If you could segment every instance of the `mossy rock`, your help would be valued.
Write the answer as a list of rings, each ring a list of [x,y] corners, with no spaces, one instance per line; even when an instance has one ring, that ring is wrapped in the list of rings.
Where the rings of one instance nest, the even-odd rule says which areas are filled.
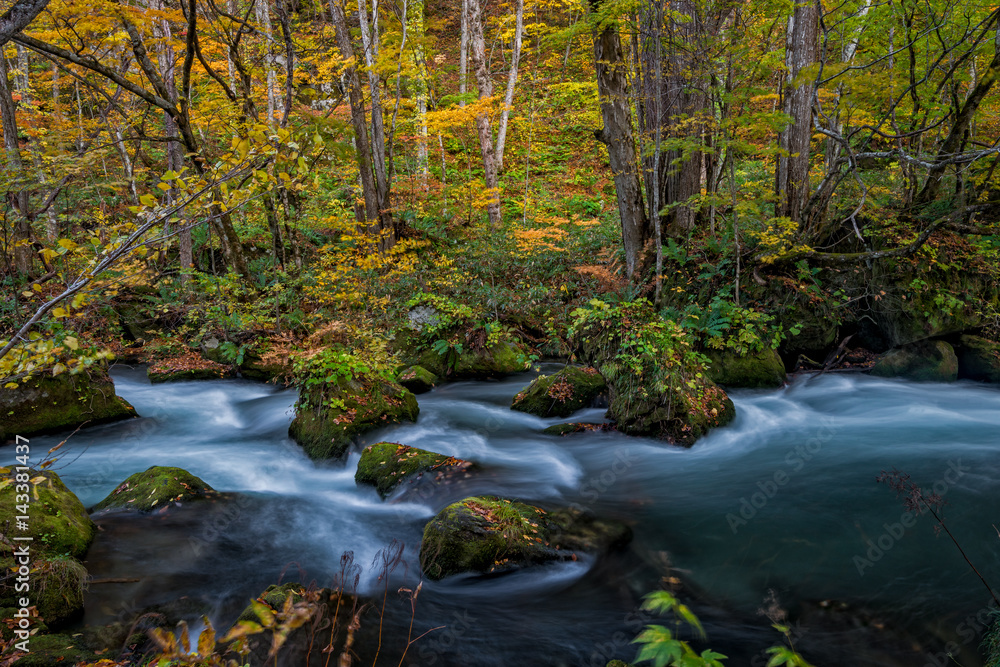
[[[567,367],[550,376],[539,376],[530,385],[515,396],[512,403],[512,409],[542,417],[566,417],[580,409],[590,406],[597,397],[608,389],[603,377],[593,367]]]
[[[36,555],[57,556],[65,555],[75,558],[83,558],[96,533],[96,527],[78,497],[66,487],[57,474],[49,470],[40,471],[31,470],[26,473],[30,479],[45,478],[34,485],[28,509],[29,520],[25,531],[15,530],[17,516],[23,514],[18,509],[16,467],[11,465],[8,472],[0,475],[0,479],[12,482],[0,490],[0,527],[10,526],[8,535],[30,536],[32,553]],[[9,457],[15,457],[12,451]]]
[[[263,603],[272,610],[277,612],[282,610],[287,599],[291,596],[293,604],[300,602],[304,599],[305,590],[301,584],[296,582],[292,582],[280,585],[270,585],[255,601],[259,603]],[[237,621],[244,621],[261,622],[252,604],[246,607],[238,617]]]
[[[356,483],[374,485],[381,497],[385,498],[404,481],[416,479],[428,473],[433,473],[437,479],[465,473],[476,466],[472,462],[392,442],[380,442],[367,447],[362,453],[355,476]]]
[[[353,442],[365,433],[377,428],[403,422],[416,421],[419,409],[415,395],[394,382],[376,380],[365,383],[355,379],[350,381],[341,380],[339,384],[329,383],[321,387],[301,389],[299,401],[296,405],[296,415],[289,428],[289,435],[300,444],[311,458],[318,460],[342,457]]]
[[[709,358],[708,373],[709,378],[718,385],[735,388],[760,388],[781,387],[785,383],[786,373],[784,365],[776,350],[770,348],[766,348],[752,354],[742,355],[727,351],[708,350],[704,354]]]
[[[956,351],[958,358],[958,377],[962,378],[996,383],[1000,382],[1000,344],[982,337],[967,335],[963,335],[960,339],[960,345]]]
[[[566,509],[547,512],[541,508],[510,500],[493,497],[471,497],[445,507],[425,527],[420,553],[421,568],[428,578],[434,580],[461,573],[495,573],[556,560],[576,559],[576,552],[600,553],[625,544],[631,539],[631,530],[620,522],[599,520],[589,515]]]
[[[177,502],[189,502],[207,499],[218,495],[215,491],[201,479],[180,468],[173,467],[153,466],[145,471],[133,474],[123,482],[104,499],[94,506],[93,511],[124,509],[146,512],[167,507]]]
[[[900,377],[918,381],[947,382],[955,381],[958,376],[958,359],[952,346],[945,341],[937,340],[914,343],[891,350],[881,357],[872,368],[871,374],[880,377]]]
[[[128,418],[136,416],[135,409],[115,393],[113,382],[104,368],[93,367],[85,371],[74,375],[66,373],[53,377],[34,378],[23,382],[17,389],[3,389],[0,393],[0,443],[14,439],[16,435],[27,436],[76,427],[86,422],[94,424]]]
[[[268,353],[266,342],[252,344],[244,349],[242,361],[238,366],[241,376],[251,379],[263,381],[270,381],[288,374],[290,367],[288,358]],[[222,348],[223,343],[215,335],[203,340],[200,346],[200,355],[207,360],[232,368],[233,364],[231,359],[224,354]]]
[[[11,576],[11,581],[0,589],[0,608],[18,609],[21,597],[27,597],[30,605],[36,609],[37,617],[32,619],[32,627],[44,626],[44,630],[58,630],[80,619],[84,610],[84,596],[88,575],[86,568],[77,559],[67,556],[56,556],[44,555],[46,551],[35,549],[32,542],[29,547],[30,567],[28,578],[30,587],[28,591],[17,592],[14,586],[14,570],[21,565],[11,557],[5,556],[0,559],[0,568]]]
[[[147,369],[147,376],[152,384],[171,382],[218,379],[232,376],[233,372],[230,368],[220,365],[213,365],[209,367],[174,370],[170,369],[159,370],[152,368]]]
[[[28,646],[30,652],[22,655],[14,664],[20,667],[52,667],[56,665],[72,665],[95,662],[100,658],[94,652],[83,645],[80,637],[71,636],[67,634],[38,634],[30,638]]]
[[[608,662],[605,667],[634,667],[630,664],[620,660],[613,660]]]
[[[554,435],[561,436],[574,433],[595,432],[604,432],[617,430],[614,424],[608,423],[601,423],[597,424],[589,423],[561,423],[544,428],[542,433],[546,435]]]
[[[407,367],[397,375],[397,382],[402,386],[415,394],[419,394],[428,392],[435,386],[438,381],[438,376],[424,368],[417,365]]]
[[[474,348],[471,344],[460,353],[450,350],[442,355],[433,350],[425,350],[417,355],[404,353],[413,363],[427,370],[441,378],[446,377],[450,379],[487,379],[500,377],[525,371],[528,367],[526,352],[518,343],[502,340],[497,343],[480,348]]]

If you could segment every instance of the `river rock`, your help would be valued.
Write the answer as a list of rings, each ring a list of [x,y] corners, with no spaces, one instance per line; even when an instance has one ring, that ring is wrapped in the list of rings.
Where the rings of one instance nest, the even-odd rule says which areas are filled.
[[[871,374],[880,377],[900,377],[918,381],[949,382],[955,381],[958,376],[958,359],[952,345],[940,340],[927,340],[914,343],[890,350],[877,361],[871,370]]]
[[[377,428],[405,421],[416,421],[419,411],[415,394],[395,383],[379,379],[342,378],[335,382],[301,388],[296,408],[296,415],[289,428],[289,435],[299,443],[312,459],[341,458],[354,441],[365,433]]]
[[[426,475],[434,475],[436,482],[447,478],[465,474],[476,466],[472,462],[392,442],[381,442],[367,447],[362,453],[355,476],[356,483],[374,485],[383,499],[405,481],[412,481]]]
[[[735,417],[735,407],[725,392],[709,379],[701,357],[692,350],[688,337],[675,322],[661,319],[647,302],[609,304],[594,300],[590,313],[581,313],[575,326],[581,356],[595,366],[607,382],[609,390],[609,415],[615,419],[618,430],[633,435],[656,437],[675,444],[690,446],[711,428],[725,425]]]
[[[1000,344],[982,337],[967,335],[963,335],[960,340],[960,345],[956,350],[958,357],[958,377],[994,383],[1000,382]]]
[[[83,610],[83,592],[87,579],[87,570],[78,560],[84,556],[96,533],[96,527],[89,517],[81,501],[62,482],[57,474],[48,470],[30,470],[19,474],[12,466],[0,478],[9,483],[0,490],[0,527],[5,527],[6,534],[0,540],[3,544],[3,554],[0,558],[0,568],[9,573],[15,567],[14,548],[27,544],[31,570],[29,598],[48,629],[58,629],[79,617]],[[0,590],[0,609],[14,609],[23,593],[16,592],[14,586],[5,584]],[[24,493],[17,485],[26,483],[30,486],[27,512],[22,512],[23,504],[18,497]],[[27,514],[26,529],[20,529],[17,517]],[[11,537],[31,537],[32,541],[12,541]],[[26,475],[19,480],[17,474]],[[12,617],[5,612],[4,618]]]
[[[718,385],[734,388],[763,388],[780,387],[785,383],[786,375],[784,364],[777,351],[771,348],[765,348],[757,352],[746,355],[740,355],[730,351],[707,350],[703,353],[709,358],[708,373],[709,378]]]
[[[149,512],[167,507],[176,503],[197,501],[217,496],[215,491],[201,479],[180,468],[172,467],[153,466],[145,471],[133,474],[123,482],[104,499],[94,506],[94,511],[121,509]]]
[[[615,425],[610,423],[571,423],[556,424],[543,429],[542,433],[546,435],[554,435],[561,436],[576,433],[617,431]]]
[[[540,376],[513,398],[512,409],[542,417],[566,417],[580,409],[590,406],[596,398],[608,389],[604,379],[594,367],[567,367],[550,376]]]
[[[597,519],[589,515],[564,509],[548,512],[541,508],[510,500],[493,497],[470,497],[445,507],[425,527],[420,553],[421,566],[425,575],[434,581],[458,573],[494,573],[557,560],[576,559],[577,552],[601,553],[626,544],[631,538],[630,528],[618,522]]]
[[[438,376],[422,367],[417,365],[407,367],[397,375],[397,382],[402,386],[415,394],[419,394],[428,392],[435,386],[438,381]]]
[[[3,389],[0,393],[0,442],[14,439],[16,435],[26,436],[76,427],[84,423],[102,423],[136,416],[134,408],[123,399],[115,394],[114,385],[105,368],[92,367],[77,374],[64,373],[54,377],[37,377],[24,381],[17,389]]]

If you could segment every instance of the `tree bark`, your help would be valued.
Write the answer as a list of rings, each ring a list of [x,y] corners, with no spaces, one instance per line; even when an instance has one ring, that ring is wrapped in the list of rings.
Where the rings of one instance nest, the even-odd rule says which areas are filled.
[[[0,17],[0,45],[6,44],[17,33],[27,26],[47,5],[49,0],[17,0],[17,2]]]
[[[493,143],[491,124],[487,110],[483,110],[476,117],[476,124],[484,170],[484,180],[490,196],[487,208],[490,222],[493,227],[499,227],[502,222],[499,194],[498,172],[496,154]],[[471,53],[479,90],[479,99],[483,100],[492,96],[493,88],[485,53],[484,20],[479,0],[468,0]]]
[[[813,132],[812,107],[815,87],[813,81],[801,80],[802,71],[818,60],[819,7],[816,0],[808,0],[797,3],[788,21],[786,40],[786,84],[784,92],[784,112],[793,120],[779,133],[779,146],[781,150],[777,160],[776,183],[779,200],[777,215],[787,217],[799,224],[803,232],[810,222],[801,218],[808,200],[809,192],[810,141]]]
[[[9,71],[6,57],[0,52],[0,122],[2,126],[6,161],[11,180],[7,194],[7,198],[13,209],[13,220],[11,232],[13,262],[15,270],[24,277],[30,277],[33,271],[35,251],[30,244],[32,236],[29,214],[29,199],[19,141],[19,133],[16,120],[16,104],[12,95],[11,85],[8,79]]]
[[[651,226],[646,213],[640,181],[629,102],[627,67],[616,23],[609,21],[594,24],[593,39],[599,97],[604,128],[595,132],[595,137],[608,147],[609,160],[614,177],[618,206],[620,214],[627,275],[632,279],[640,267],[640,257],[646,243],[651,238]]]
[[[503,169],[505,140],[507,132],[509,114],[513,100],[517,78],[522,46],[524,0],[517,0],[516,6],[515,33],[512,48],[511,66],[509,72],[503,107],[500,118],[495,151],[498,173],[502,173]]]

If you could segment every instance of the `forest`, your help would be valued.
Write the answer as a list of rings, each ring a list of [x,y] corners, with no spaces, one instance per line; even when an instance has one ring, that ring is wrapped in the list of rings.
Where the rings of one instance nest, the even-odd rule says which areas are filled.
[[[1000,499],[1000,393],[1000,7],[977,0],[323,0],[13,0],[0,15],[0,122],[3,132],[0,254],[0,543],[0,667],[8,665],[644,665],[1000,665],[1000,533],[991,514]]]

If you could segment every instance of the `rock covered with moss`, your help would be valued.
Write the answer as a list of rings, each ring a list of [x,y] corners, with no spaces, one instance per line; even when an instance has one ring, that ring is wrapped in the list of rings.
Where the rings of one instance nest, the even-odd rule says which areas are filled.
[[[133,474],[94,507],[94,511],[121,509],[149,512],[167,507],[176,503],[191,502],[216,497],[217,493],[201,479],[180,468],[172,467],[154,466],[144,471]]]
[[[982,337],[970,335],[963,335],[960,339],[960,344],[956,351],[958,358],[958,376],[962,378],[995,383],[1000,382],[1000,344]]]
[[[420,477],[433,476],[437,482],[450,477],[468,474],[475,466],[472,462],[392,442],[381,442],[367,447],[362,453],[355,476],[356,483],[374,485],[381,497],[385,498],[396,488],[405,481],[412,481]]]
[[[47,628],[59,628],[78,618],[83,612],[83,593],[88,573],[80,561],[96,535],[96,528],[78,497],[67,488],[56,473],[49,471],[28,470],[19,480],[16,468],[10,468],[0,479],[11,482],[0,490],[0,526],[7,526],[7,532],[3,539],[3,554],[0,558],[0,566],[5,573],[20,565],[13,557],[15,548],[28,545],[31,588],[27,594]],[[16,592],[14,586],[4,585],[0,590],[0,608],[16,608],[23,593]],[[21,515],[29,515],[25,530],[19,529],[16,518]],[[23,502],[24,488],[17,487],[27,483],[29,501],[26,508]],[[12,541],[16,537],[32,537],[31,541]]]
[[[959,361],[953,347],[947,342],[940,340],[925,340],[890,350],[878,360],[872,368],[871,374],[880,377],[900,377],[917,381],[952,382],[958,378]]]
[[[35,434],[73,428],[87,422],[93,424],[134,417],[136,413],[133,407],[115,393],[114,385],[106,370],[100,367],[92,367],[87,370],[76,374],[64,373],[54,377],[47,376],[28,379],[15,389],[3,389],[0,393],[0,443],[19,435],[27,437]]]
[[[709,350],[704,353],[709,358],[708,371],[709,378],[718,385],[735,388],[761,388],[780,387],[785,383],[786,373],[783,361],[775,349],[767,347],[759,351],[744,355],[729,351]]]
[[[685,332],[674,322],[660,318],[646,301],[613,304],[593,299],[589,307],[576,310],[571,335],[579,341],[581,355],[597,369],[607,382],[609,390],[609,414],[615,419],[618,430],[633,435],[653,436],[676,444],[689,446],[712,428],[725,425],[735,417],[735,407],[725,392],[710,379],[699,355],[694,352]]]
[[[562,436],[576,433],[599,432],[607,432],[617,430],[614,424],[608,423],[586,423],[572,422],[556,424],[543,429],[542,433],[546,435],[553,435]]]
[[[422,367],[417,365],[413,365],[406,368],[399,373],[397,377],[397,382],[402,386],[415,394],[425,393],[431,390],[437,383],[439,379],[438,376]]]
[[[296,408],[296,415],[289,428],[289,435],[300,444],[310,457],[318,460],[342,457],[353,442],[371,430],[397,423],[416,421],[419,411],[417,400],[413,393],[397,384],[380,377],[340,378],[337,382],[302,388]]]
[[[460,573],[494,573],[557,560],[575,559],[578,553],[601,553],[626,544],[631,538],[631,530],[620,522],[603,520],[567,509],[551,511],[523,503],[494,497],[471,497],[447,506],[430,521],[425,528],[420,551],[420,562],[425,575],[433,580]]]
[[[573,367],[567,366],[551,376],[540,376],[513,398],[512,409],[533,414],[540,417],[566,417],[580,409],[590,406],[598,396],[608,389],[604,379],[594,367]]]

